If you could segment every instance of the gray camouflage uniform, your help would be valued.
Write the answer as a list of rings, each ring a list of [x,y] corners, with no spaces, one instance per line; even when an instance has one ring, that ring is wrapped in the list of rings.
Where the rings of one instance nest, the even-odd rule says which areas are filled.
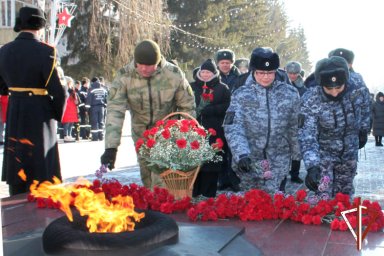
[[[239,173],[237,164],[240,158],[247,156],[251,158],[253,164],[250,173],[244,174],[240,174],[243,180],[244,175],[253,175],[254,188],[262,189],[272,194],[279,191],[281,182],[289,172],[291,159],[300,160],[300,154],[299,145],[297,140],[298,126],[298,115],[300,103],[299,95],[296,89],[284,82],[275,80],[271,86],[265,88],[256,83],[252,75],[250,75],[243,86],[236,90],[231,97],[231,102],[226,114],[224,125],[225,135],[233,156],[232,164],[235,171]],[[264,159],[268,159],[272,175],[272,179],[265,179],[261,177],[255,169],[255,163],[259,162]]]
[[[358,102],[361,106],[358,113],[357,113],[359,118],[358,122],[360,125],[359,129],[364,131],[369,132],[370,128],[371,108],[372,107],[371,103],[371,99],[369,90],[366,85],[361,74],[360,74],[356,72],[352,70],[354,69],[349,69],[350,73],[349,81],[355,93],[354,92],[355,98],[358,94]]]
[[[340,192],[351,195],[354,193],[353,180],[356,174],[358,154],[359,138],[359,130],[368,131],[369,127],[369,116],[366,112],[370,105],[366,106],[365,97],[365,93],[366,87],[359,87],[349,82],[353,81],[349,79],[345,93],[341,100],[337,101],[333,101],[327,98],[321,86],[311,87],[304,95],[302,99],[301,112],[303,116],[303,124],[299,131],[299,140],[306,169],[316,166],[320,167],[322,176],[327,175],[330,179],[329,187],[324,192],[333,197],[336,193]]]
[[[170,113],[177,111],[185,112],[195,116],[195,100],[193,92],[190,85],[186,79],[184,73],[176,66],[168,62],[162,57],[157,69],[150,78],[141,77],[136,71],[134,61],[122,68],[112,84],[109,93],[107,112],[106,130],[105,139],[105,148],[117,148],[120,144],[126,109],[130,109],[132,137],[135,143],[145,130],[152,127],[157,121],[163,118]],[[161,182],[156,175],[149,170],[145,161],[138,156],[140,166],[141,178],[144,185],[149,188],[155,185],[162,186]]]

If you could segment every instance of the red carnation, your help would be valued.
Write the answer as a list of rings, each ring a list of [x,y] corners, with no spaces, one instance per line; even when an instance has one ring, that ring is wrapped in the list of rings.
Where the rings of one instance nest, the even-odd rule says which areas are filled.
[[[209,101],[210,100],[209,96],[210,95],[206,93],[202,93],[202,97],[204,101]]]
[[[147,143],[146,144],[148,148],[152,148],[155,144],[157,142],[153,139],[148,139]]]
[[[174,126],[177,122],[177,120],[168,120],[166,123],[165,128],[168,128]]]
[[[320,215],[316,215],[312,217],[312,223],[315,225],[320,225],[322,223]]]
[[[158,127],[164,125],[164,121],[162,120],[158,120],[156,123],[157,128]]]
[[[211,128],[209,128],[208,131],[212,136],[216,136],[217,134],[215,129]]]
[[[184,139],[179,139],[175,141],[177,142],[176,143],[178,147],[178,148],[182,149],[186,147],[187,145],[187,141]]]
[[[196,141],[194,141],[190,143],[191,147],[192,150],[196,150],[199,149],[200,145],[198,141],[194,140]]]
[[[298,192],[297,190],[296,197],[297,201],[301,202],[304,201],[305,197],[306,199],[307,193],[305,190],[299,190]]]
[[[93,187],[96,188],[100,187],[101,183],[100,180],[96,179],[93,181]]]
[[[349,222],[352,227],[353,228],[355,229],[357,225],[357,220],[356,216],[349,216],[347,217]]]
[[[375,232],[379,231],[379,224],[377,223],[372,223],[371,228],[370,226],[370,231]]]
[[[144,140],[141,138],[139,138],[136,142],[135,144],[136,152],[138,152],[140,148],[144,143]]]
[[[149,132],[150,134],[150,135],[154,136],[157,132],[158,131],[158,127],[154,127],[152,128],[151,128]]]
[[[149,130],[145,130],[143,133],[143,137],[148,138],[148,137],[150,134]]]
[[[187,125],[183,125],[180,127],[180,131],[184,133],[187,133],[189,131],[189,127]]]
[[[197,128],[195,129],[198,134],[203,137],[205,137],[207,135],[204,129],[200,128]]]
[[[171,137],[171,133],[170,133],[169,129],[166,129],[161,133],[164,139],[169,139]]]
[[[343,220],[339,222],[339,228],[341,231],[345,231],[349,229],[348,228],[347,223]]]
[[[303,215],[302,220],[301,218],[302,223],[306,225],[310,225],[312,222],[312,216],[308,214],[304,214],[306,215]]]
[[[198,219],[199,213],[200,212],[196,211],[196,209],[192,207],[193,208],[188,209],[187,214],[189,218],[193,221],[196,221]]]
[[[217,138],[216,141],[216,143],[215,143],[211,146],[215,149],[222,149],[224,145],[223,140],[222,142],[221,138]]]
[[[189,125],[192,126],[198,126],[199,125],[197,121],[195,120],[189,120]]]
[[[183,126],[189,126],[190,124],[189,120],[185,119],[181,120],[182,127]]]

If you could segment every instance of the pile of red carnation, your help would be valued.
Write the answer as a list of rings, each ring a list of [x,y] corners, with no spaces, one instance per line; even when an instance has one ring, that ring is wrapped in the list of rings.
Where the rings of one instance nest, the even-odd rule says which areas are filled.
[[[131,196],[133,199],[135,207],[139,209],[149,209],[169,214],[176,212],[186,212],[189,218],[193,221],[201,220],[204,221],[215,221],[219,219],[238,218],[243,221],[257,221],[277,219],[288,219],[308,225],[319,225],[324,222],[330,223],[332,230],[348,230],[347,224],[341,216],[341,212],[358,207],[360,201],[356,197],[351,203],[350,196],[338,193],[334,199],[328,200],[321,200],[315,205],[311,205],[305,201],[307,194],[305,190],[299,190],[294,197],[293,195],[286,196],[282,194],[277,194],[273,197],[261,190],[251,190],[242,195],[233,194],[229,195],[224,194],[193,204],[188,197],[177,201],[165,188],[156,188],[152,191],[144,187],[135,184],[123,185],[115,180],[102,183],[98,180],[94,180],[92,185],[88,188],[96,192],[105,193],[107,198],[111,198],[118,195]],[[365,199],[361,204],[371,211],[363,211],[362,224],[366,227],[372,220],[370,231],[381,231],[384,227],[384,214],[378,202],[371,202]],[[28,200],[32,202],[36,202],[38,208],[59,208],[58,204],[49,199],[36,198],[29,194]],[[357,224],[357,219],[356,212],[346,215],[351,226],[355,228]]]

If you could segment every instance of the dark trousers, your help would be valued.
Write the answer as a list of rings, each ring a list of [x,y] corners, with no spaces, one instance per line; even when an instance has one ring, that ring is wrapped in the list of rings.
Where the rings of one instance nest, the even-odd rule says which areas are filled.
[[[16,195],[19,194],[25,193],[29,191],[26,183],[23,184],[9,185],[9,192],[10,196]]]
[[[80,124],[77,122],[78,123],[74,123],[73,128],[71,133],[72,137],[76,138],[76,140],[79,140]]]
[[[376,146],[382,144],[382,136],[375,136]]]
[[[90,135],[90,130],[89,119],[86,111],[85,108],[84,109],[80,109],[79,115],[80,117],[80,128],[79,126],[80,132],[80,137],[83,139],[88,139]]]
[[[197,196],[202,195],[206,197],[214,197],[216,196],[217,188],[218,176],[218,172],[199,172],[195,181],[193,189],[193,197]]]
[[[233,170],[231,165],[232,161],[232,155],[228,146],[226,142],[224,145],[224,152],[225,152],[223,156],[223,170],[219,175],[219,186],[230,186],[237,185],[240,183],[240,179]]]
[[[291,168],[290,172],[291,178],[295,178],[299,177],[300,165],[301,161],[293,160],[292,160],[291,164]]]
[[[57,132],[59,135],[60,139],[63,139],[64,137],[64,130],[63,125],[60,121],[59,123],[58,121]]]
[[[90,120],[91,126],[92,140],[95,141],[99,140],[103,140],[104,119],[105,109],[105,107],[100,105],[101,106],[91,106],[90,111]]]

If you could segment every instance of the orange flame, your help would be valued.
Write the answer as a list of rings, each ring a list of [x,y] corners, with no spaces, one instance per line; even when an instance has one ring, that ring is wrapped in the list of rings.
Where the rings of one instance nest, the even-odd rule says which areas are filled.
[[[133,199],[129,196],[121,196],[121,195],[114,197],[110,200],[106,198],[104,193],[96,193],[90,189],[90,182],[84,179],[77,180],[75,184],[60,184],[59,179],[55,178],[54,183],[48,182],[44,182],[37,186],[39,182],[35,181],[31,186],[31,194],[37,197],[50,198],[55,202],[60,202],[60,208],[67,216],[70,221],[74,221],[70,207],[71,203],[77,208],[81,216],[88,215],[87,226],[90,232],[96,232],[101,233],[112,232],[112,233],[128,231],[133,231],[135,226],[135,222],[139,222],[146,215],[143,213],[138,213],[134,211]],[[82,186],[78,186],[80,182]]]
[[[25,173],[24,170],[25,169],[20,169],[19,173],[18,171],[18,176],[24,181],[26,181],[26,177],[27,178]]]

